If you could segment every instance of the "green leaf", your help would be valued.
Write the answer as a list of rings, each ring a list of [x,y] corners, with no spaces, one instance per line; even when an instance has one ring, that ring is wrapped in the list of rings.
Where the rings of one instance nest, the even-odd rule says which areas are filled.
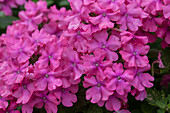
[[[103,113],[103,112],[102,108],[96,105],[92,105],[88,108],[87,112],[84,113]]]
[[[148,97],[147,95],[147,100],[150,105],[156,106],[162,109],[166,109],[166,107],[168,103],[168,98],[165,97],[165,93],[163,91],[159,91],[155,89],[147,89]]]
[[[159,109],[158,108],[157,113],[165,113],[165,110],[161,109]]]
[[[58,4],[60,7],[69,6],[69,2],[67,0],[63,0],[58,3]]]
[[[6,16],[5,15],[5,13],[0,11],[0,17]]]
[[[54,0],[46,0],[48,6],[51,6],[54,2]]]
[[[0,27],[4,29],[9,25],[13,23],[11,22],[14,21],[18,19],[18,18],[11,16],[3,16],[5,17],[0,17]]]
[[[165,74],[163,75],[168,74],[170,73],[170,62],[169,64],[170,60],[170,48],[165,48],[162,52],[162,59],[163,63],[165,66],[166,67],[160,70],[161,74]]]
[[[141,111],[144,113],[153,113],[154,108],[152,108],[154,107],[150,105],[146,102],[143,102],[141,105]]]

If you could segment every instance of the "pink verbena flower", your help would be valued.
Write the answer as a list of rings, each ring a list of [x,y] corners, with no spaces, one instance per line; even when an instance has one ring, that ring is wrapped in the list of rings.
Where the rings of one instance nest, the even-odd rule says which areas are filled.
[[[126,1],[124,0],[107,0],[105,1],[101,0],[97,0],[98,4],[102,7],[101,8],[110,10],[110,9],[114,11],[116,11],[120,8],[118,7]],[[113,9],[113,7],[114,7],[114,8]]]
[[[128,45],[124,47],[123,50],[122,49],[119,53],[123,56],[122,57],[127,63],[128,61],[128,66],[131,67],[143,67],[147,66],[147,65],[149,62],[148,57],[146,55],[148,52],[150,48],[148,45],[135,45],[131,43],[128,43],[130,44],[126,44]]]
[[[85,75],[84,80],[86,81],[83,81],[83,85],[85,88],[90,87],[86,92],[86,99],[91,101],[92,103],[96,103],[100,101],[100,100],[104,101],[108,100],[109,96],[113,94],[113,91],[108,89],[105,84],[106,84],[106,81],[101,81],[96,77],[92,76],[90,77],[86,77]]]
[[[143,12],[141,8],[134,2],[135,3],[127,4],[129,5],[122,4],[120,7],[121,18],[117,21],[117,25],[118,24],[122,25],[120,27],[121,30],[125,30],[129,29],[131,31],[137,31],[138,29],[138,27],[142,26],[142,22],[141,18],[146,18],[147,16],[147,14]]]
[[[60,76],[60,72],[53,72],[55,71],[48,69],[50,68],[39,68],[39,66],[37,65],[34,71],[35,75],[35,80],[34,85],[38,91],[43,91],[47,88],[51,91],[62,85],[62,80],[58,77]]]
[[[6,109],[8,105],[7,98],[5,98],[0,95],[0,110],[2,108],[4,111]]]
[[[49,65],[51,69],[53,69],[57,68],[60,64],[59,60],[61,59],[61,56],[63,49],[60,47],[59,46],[56,42],[48,42],[44,48],[39,51],[41,55],[39,58],[38,62],[37,62],[40,68],[47,68]]]
[[[135,96],[135,98],[137,100],[143,101],[147,97],[147,93],[145,89],[141,91],[138,91],[137,89],[134,89],[131,92],[132,95]],[[136,96],[135,95],[136,95]]]
[[[31,16],[34,16],[38,14],[38,13],[42,13],[48,11],[47,6],[47,2],[45,1],[40,1],[42,0],[39,1],[36,3],[32,1],[29,1],[25,3],[25,7],[26,11],[25,10],[26,14],[27,14]]]
[[[90,22],[94,24],[95,25],[99,24],[99,26],[100,30],[104,28],[112,28],[114,27],[114,23],[110,21],[116,21],[120,18],[120,14],[118,10],[113,12],[110,12],[104,9],[101,9],[98,5],[96,1],[95,3],[90,6],[91,7],[93,12],[95,12],[97,16],[93,17],[89,17]]]
[[[28,26],[28,31],[32,31],[38,29],[38,23],[39,25],[42,21],[42,19],[43,13],[41,13],[37,15],[33,16],[29,16],[29,15],[25,13],[27,12],[22,11],[19,12],[19,18],[22,20],[16,21],[16,23],[20,23],[24,24]]]
[[[57,106],[57,104],[58,106],[60,102],[56,99],[56,97],[53,92],[44,91],[42,92],[35,92],[34,95],[33,99],[30,103],[31,107],[35,107],[34,106],[38,108],[42,108],[44,104],[44,107],[47,112],[48,113],[53,113],[51,112],[56,113],[58,109]]]
[[[20,111],[15,109],[18,107],[18,103],[17,105],[16,102],[13,100],[11,100],[9,106],[8,105],[7,109],[4,110],[0,109],[0,113],[20,113]]]
[[[144,7],[144,11],[145,11],[154,15],[155,15],[157,11],[159,11],[163,9],[163,5],[161,1],[162,0],[142,0],[141,3],[141,7]]]
[[[110,111],[116,110],[114,111],[119,111],[121,107],[121,103],[119,99],[113,95],[112,96],[111,95],[105,105],[106,109]]]
[[[121,37],[121,40],[122,44],[126,46],[126,44],[131,43],[129,42],[136,43],[140,44],[140,43],[144,45],[148,43],[148,38],[145,36],[139,36],[135,35],[130,32],[126,31],[124,31],[120,33]]]
[[[67,74],[67,72],[70,76],[73,75],[74,79],[74,80],[78,79],[82,76],[83,72],[82,68],[83,62],[79,57],[79,54],[77,52],[70,48],[65,48],[65,50],[63,52],[62,57],[63,55],[62,59],[63,59],[61,63],[64,64],[64,68],[63,71],[62,69],[63,73]]]
[[[92,75],[90,76],[96,75],[99,79],[100,80],[104,80],[106,77],[103,71],[106,67],[111,65],[112,63],[112,61],[111,60],[107,60],[103,61],[106,56],[106,52],[99,49],[96,50],[92,53],[95,55],[86,55],[82,56],[83,62],[84,60],[83,68],[85,72],[85,74]]]
[[[150,65],[149,64],[145,67],[140,68],[134,69],[136,68],[132,69],[134,71],[135,77],[134,75],[134,79],[131,83],[133,87],[134,86],[137,90],[142,91],[146,88],[144,87],[151,88],[153,86],[153,85],[154,84],[149,81],[154,81],[154,77],[152,76],[148,73],[144,73],[144,71],[146,71],[150,70]]]
[[[33,44],[37,46],[42,46],[48,43],[49,42],[53,41],[56,37],[55,35],[51,35],[48,33],[43,30],[45,29],[41,29],[39,32],[39,30],[35,30],[32,34],[32,37],[29,39],[33,42],[31,43],[35,43]]]
[[[54,94],[56,97],[56,98],[60,100],[64,106],[69,107],[73,106],[73,102],[74,104],[77,100],[77,97],[75,93],[77,92],[79,88],[78,85],[73,85],[68,88],[64,89],[65,88],[60,88],[56,89],[56,92],[55,90]]]
[[[106,88],[108,88],[110,90],[116,90],[116,91],[119,95],[123,95],[127,92],[130,92],[131,88],[130,82],[133,80],[133,76],[134,76],[132,71],[128,70],[125,70],[124,72],[123,65],[121,63],[117,64],[118,63],[114,63],[112,66],[112,68],[108,67],[106,68],[104,72],[109,79],[107,83],[106,84]]]
[[[28,66],[29,62],[23,63],[25,64],[20,64],[13,61],[9,61],[9,65],[6,72],[2,74],[2,79],[4,80],[7,85],[11,85],[15,83],[21,83],[25,76],[26,67]]]
[[[88,48],[89,46],[88,52],[90,53],[96,50],[97,49],[101,49],[107,52],[107,53],[106,57],[110,60],[114,61],[118,60],[118,55],[113,51],[116,51],[119,47],[120,49],[121,44],[118,37],[114,35],[111,35],[108,40],[108,34],[106,30],[104,30],[102,31],[96,32],[94,35],[94,39],[89,41],[87,44]]]
[[[29,82],[29,80],[28,79],[24,79],[22,83],[21,84],[17,86],[16,84],[16,87],[18,87],[17,90],[14,91],[12,95],[16,98],[17,98],[17,99],[16,103],[20,103],[24,104],[28,102],[30,99],[34,91],[36,91],[35,86],[34,88],[33,82]]]
[[[24,38],[20,40],[18,40],[18,43],[14,43],[10,44],[8,50],[9,54],[12,58],[16,58],[19,63],[23,63],[28,61],[30,57],[34,54],[36,48],[35,48],[31,42],[32,41],[28,38],[30,37],[24,36]]]

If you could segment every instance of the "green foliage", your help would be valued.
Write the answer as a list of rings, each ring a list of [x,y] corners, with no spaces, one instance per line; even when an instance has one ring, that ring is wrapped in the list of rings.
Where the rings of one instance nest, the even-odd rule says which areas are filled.
[[[162,69],[161,68],[160,73],[164,75],[166,74],[170,74],[170,48],[165,48],[162,52],[162,59],[163,63],[165,66],[166,67]]]
[[[159,91],[155,89],[147,89],[148,97],[147,95],[147,100],[150,105],[155,106],[159,108],[157,111],[159,113],[166,113],[164,112],[169,110],[168,106],[169,108],[170,100],[170,94],[167,95],[169,96],[166,96],[163,90]]]
[[[12,24],[12,21],[14,21],[18,19],[18,18],[11,16],[0,16],[0,28],[5,29],[8,25]]]

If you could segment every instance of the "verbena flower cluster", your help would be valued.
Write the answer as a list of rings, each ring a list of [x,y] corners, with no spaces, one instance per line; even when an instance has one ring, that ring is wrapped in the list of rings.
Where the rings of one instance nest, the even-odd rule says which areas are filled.
[[[16,8],[19,6],[17,5],[22,5],[27,1],[25,0],[0,0],[0,11],[4,12],[6,16],[7,15],[12,15],[12,8]]]
[[[87,88],[86,95],[86,99],[92,103],[96,103],[100,106],[105,106],[107,110],[120,113],[131,113],[126,109],[128,100],[127,97],[130,93],[138,100],[144,100],[147,95],[145,88],[149,88],[153,86],[154,77],[149,74],[150,66],[147,54],[150,48],[147,44],[155,41],[157,36],[162,39],[162,48],[168,47],[170,43],[170,10],[170,0],[68,0],[72,10],[66,10],[66,8],[57,9],[56,6],[52,6],[48,10],[46,2],[41,0],[36,3],[29,1],[25,3],[25,11],[20,11],[19,16],[20,20],[16,21],[11,25],[7,27],[6,34],[2,34],[0,38],[0,112],[19,113],[20,111],[15,109],[20,105],[22,108],[22,113],[32,113],[34,107],[39,108],[44,107],[47,113],[57,113],[57,107],[60,103],[67,107],[71,107],[77,100],[76,94],[79,88],[79,84],[82,80],[84,88]]]

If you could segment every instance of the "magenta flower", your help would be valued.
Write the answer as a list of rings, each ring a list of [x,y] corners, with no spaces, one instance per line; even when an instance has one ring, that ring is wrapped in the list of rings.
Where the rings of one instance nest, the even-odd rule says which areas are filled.
[[[47,68],[48,69],[44,68],[40,68],[37,66],[36,65],[35,72],[35,76],[36,82],[35,80],[34,85],[38,91],[43,91],[47,88],[49,88],[47,89],[51,91],[55,89],[56,89],[56,88],[61,86],[62,84],[62,80],[58,77],[61,75],[56,72],[52,71],[51,71]]]
[[[114,111],[119,111],[121,107],[121,103],[119,99],[114,96],[110,96],[108,100],[105,105],[106,109],[110,111],[116,110]]]
[[[31,15],[29,16],[34,16],[39,13],[42,13],[48,11],[47,6],[47,2],[43,1],[39,0],[41,1],[39,1],[36,3],[32,1],[29,1],[25,3],[26,14]]]
[[[116,21],[120,18],[120,14],[119,11],[111,12],[111,13],[106,10],[100,8],[97,3],[95,3],[91,5],[91,7],[93,10],[98,16],[94,17],[89,17],[90,22],[94,24],[95,25],[99,24],[99,26],[100,30],[106,28],[112,28],[114,27],[114,23],[110,21]]]
[[[4,110],[2,110],[1,108],[0,113],[20,113],[20,111],[15,109],[18,107],[18,103],[17,105],[14,100],[11,100],[9,106]]]
[[[134,78],[135,79],[131,82],[132,86],[134,86],[137,90],[142,91],[146,88],[144,87],[151,88],[153,86],[153,85],[154,84],[149,81],[154,81],[154,77],[152,76],[148,73],[144,73],[144,71],[146,71],[150,70],[150,65],[149,64],[145,67],[140,68],[134,69],[136,68],[132,69],[135,75]]]
[[[33,99],[30,103],[30,104],[32,108],[34,106],[38,108],[42,108],[44,104],[44,107],[47,112],[48,113],[57,113],[58,107],[57,109],[57,104],[58,106],[60,102],[57,100],[55,95],[51,92],[49,93],[48,91],[45,91],[41,92],[35,92],[34,95]]]
[[[30,81],[26,79],[24,80],[23,81],[18,87],[16,91],[14,91],[12,95],[16,98],[17,98],[17,99],[16,103],[20,103],[24,104],[28,102],[30,99],[34,91],[36,90],[33,84],[34,83],[28,82]]]
[[[90,77],[86,77],[85,75],[84,80],[86,81],[83,81],[83,85],[85,88],[90,87],[86,92],[86,99],[91,101],[92,103],[96,103],[100,101],[100,100],[104,101],[108,100],[109,96],[113,94],[113,91],[108,89],[108,87],[107,89],[104,81],[100,81],[97,77],[92,76]]]
[[[47,68],[49,65],[51,69],[53,69],[57,68],[60,64],[59,60],[61,59],[61,55],[63,50],[64,49],[60,48],[58,44],[55,43],[57,42],[52,42],[51,44],[50,42],[46,44],[46,46],[41,50],[40,48],[40,53],[41,55],[37,63],[38,64],[40,68]]]
[[[128,45],[124,47],[123,50],[122,49],[119,53],[123,56],[122,57],[127,63],[128,61],[128,66],[131,67],[143,67],[147,66],[147,65],[149,62],[148,57],[146,55],[148,52],[150,48],[148,45],[135,45],[131,43],[128,43],[130,44],[126,44]]]
[[[106,52],[101,50],[102,49],[98,49],[94,51],[93,54],[95,55],[86,55],[82,56],[83,62],[84,60],[83,68],[85,72],[85,74],[92,75],[90,76],[96,75],[100,80],[104,80],[106,77],[104,73],[103,74],[103,69],[107,68],[106,67],[111,65],[112,63],[112,61],[111,60],[107,60],[103,61],[106,56]]]
[[[109,79],[107,83],[106,84],[106,88],[108,88],[110,90],[116,90],[116,91],[119,95],[123,95],[127,92],[130,92],[131,88],[130,82],[133,80],[133,76],[134,76],[132,71],[128,70],[125,70],[124,72],[123,65],[121,63],[117,64],[118,63],[114,63],[112,66],[112,68],[108,67],[106,68],[104,72]]]
[[[4,110],[7,108],[8,104],[7,100],[5,99],[7,98],[5,98],[0,95],[0,110],[2,108]]]
[[[42,29],[40,31],[38,30],[34,31],[34,33],[32,33],[32,37],[29,39],[37,46],[42,46],[48,43],[49,42],[53,41],[56,37],[55,35],[51,35],[46,32]]]
[[[161,25],[163,21],[163,18],[157,18],[149,16],[143,20],[143,29],[144,31],[155,32],[157,30],[158,26],[156,25]]]
[[[114,11],[116,11],[120,8],[118,7],[126,1],[124,0],[107,0],[105,1],[101,0],[97,0],[98,3],[101,8],[109,10],[112,9]],[[113,7],[114,7],[114,8],[113,9]]]
[[[154,15],[156,15],[156,12],[162,10],[164,5],[162,4],[161,0],[143,0],[141,3],[141,7],[144,7],[144,11],[145,11]]]
[[[18,40],[18,43],[15,43],[9,44],[9,46],[8,50],[9,54],[12,58],[16,58],[19,63],[22,63],[27,62],[34,53],[36,49],[33,45],[29,39],[29,37],[25,36],[22,40]]]
[[[54,93],[54,94],[56,97],[56,98],[60,100],[64,106],[69,107],[73,106],[73,102],[74,104],[77,100],[77,96],[75,94],[78,90],[78,88],[79,90],[78,85],[74,85],[70,86],[70,87],[65,89],[63,88],[58,88]]]
[[[28,66],[29,62],[27,62],[24,64],[20,64],[16,63],[15,65],[15,62],[11,61],[9,63],[9,67],[8,67],[6,72],[2,74],[2,78],[5,82],[7,85],[11,85],[15,83],[21,83],[25,76],[26,67]]]
[[[107,52],[107,53],[106,57],[110,60],[114,61],[118,60],[118,55],[113,51],[116,51],[119,47],[120,49],[121,44],[118,37],[114,35],[111,35],[107,41],[108,35],[108,34],[106,30],[102,30],[104,31],[96,32],[94,35],[94,39],[89,41],[87,44],[88,48],[89,46],[88,52],[90,53],[96,50],[97,49],[101,49]]]
[[[66,74],[67,73],[71,75],[73,75],[74,79],[75,80],[79,79],[82,75],[83,74],[83,70],[81,69],[82,67],[83,62],[82,59],[81,61],[77,52],[70,48],[66,48],[68,49],[65,49],[62,55],[63,56],[62,60],[63,58],[63,62],[60,63],[64,64],[64,69],[62,70],[64,74],[65,73]]]
[[[138,29],[138,27],[142,26],[142,22],[141,18],[146,18],[147,16],[147,14],[143,12],[141,8],[135,3],[130,3],[132,4],[128,4],[127,6],[124,4],[123,3],[120,7],[121,18],[117,21],[117,25],[118,24],[122,25],[120,27],[121,30],[125,30],[129,29],[131,31],[137,31]]]
[[[21,20],[17,22],[19,22],[28,26],[28,31],[32,31],[38,29],[38,23],[39,25],[42,21],[42,18],[43,14],[41,13],[35,16],[30,16],[27,14],[25,13],[27,12],[21,11],[19,13],[19,17]]]
[[[127,31],[123,31],[120,35],[121,35],[121,41],[123,45],[126,45],[131,42],[133,43],[137,43],[146,44],[148,43],[148,38],[145,36],[137,36],[133,34],[132,33]]]
[[[145,89],[141,91],[138,91],[137,89],[134,89],[131,92],[132,95],[135,96],[135,98],[137,100],[143,101],[147,97],[147,93]],[[136,95],[136,96],[135,95]]]

